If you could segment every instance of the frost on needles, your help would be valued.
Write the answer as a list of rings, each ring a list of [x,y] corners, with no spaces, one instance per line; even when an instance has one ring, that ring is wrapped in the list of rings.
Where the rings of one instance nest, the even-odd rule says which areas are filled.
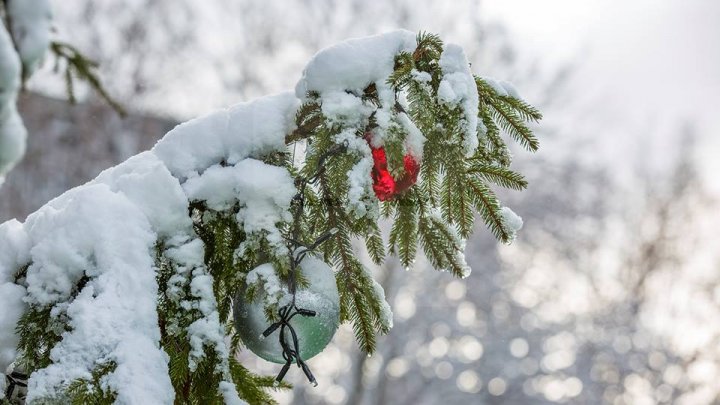
[[[539,146],[526,122],[540,120],[540,113],[517,96],[510,86],[474,75],[460,46],[444,43],[435,35],[397,31],[377,36],[350,40],[319,52],[306,67],[295,90],[230,107],[175,127],[154,148],[100,174],[94,181],[64,193],[28,217],[24,224],[12,219],[0,227],[0,370],[14,364],[30,372],[28,400],[85,403],[267,403],[273,379],[252,374],[233,355],[241,343],[231,325],[232,296],[244,289],[251,295],[261,283],[271,296],[278,296],[277,280],[284,284],[289,273],[291,212],[298,179],[313,179],[304,190],[305,209],[300,221],[300,243],[308,244],[330,231],[332,236],[313,253],[334,268],[341,307],[341,321],[351,322],[360,347],[373,352],[377,333],[386,333],[392,325],[392,315],[382,289],[351,248],[351,240],[363,240],[376,264],[384,261],[386,246],[377,223],[381,216],[393,219],[387,248],[407,266],[414,262],[418,245],[434,267],[464,278],[471,272],[462,253],[477,212],[498,240],[510,242],[523,222],[497,199],[492,184],[519,190],[527,185],[522,176],[511,169],[504,133],[532,152]],[[405,155],[411,155],[421,166],[418,184],[382,203],[373,192],[371,148],[383,148],[391,175],[403,176]],[[276,299],[267,301],[268,325],[277,314]],[[250,272],[267,262],[262,279]]]

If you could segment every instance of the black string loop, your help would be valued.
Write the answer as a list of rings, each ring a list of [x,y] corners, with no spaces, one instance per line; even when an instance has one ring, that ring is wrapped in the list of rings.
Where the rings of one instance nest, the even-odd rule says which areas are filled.
[[[5,398],[9,400],[12,399],[12,396],[16,388],[27,388],[28,375],[25,374],[18,371],[14,371],[9,375],[5,375],[7,385],[5,392]]]
[[[342,143],[334,145],[319,157],[315,173],[308,178],[302,177],[296,178],[295,185],[298,191],[292,200],[291,207],[294,219],[291,236],[286,238],[290,255],[290,271],[288,279],[288,290],[292,297],[291,302],[279,309],[278,313],[280,320],[270,325],[262,334],[262,338],[266,338],[280,328],[279,342],[283,352],[284,365],[276,378],[275,383],[279,384],[284,378],[292,364],[296,363],[313,386],[319,385],[307,364],[301,359],[298,335],[289,321],[296,315],[308,317],[316,317],[316,312],[308,309],[298,308],[296,304],[296,292],[297,270],[305,256],[338,232],[334,228],[325,232],[312,243],[307,245],[300,242],[301,220],[305,203],[305,189],[309,183],[314,184],[325,171],[325,162],[332,156],[344,153],[348,148],[348,141],[343,141]],[[290,332],[291,342],[288,344],[286,331]]]

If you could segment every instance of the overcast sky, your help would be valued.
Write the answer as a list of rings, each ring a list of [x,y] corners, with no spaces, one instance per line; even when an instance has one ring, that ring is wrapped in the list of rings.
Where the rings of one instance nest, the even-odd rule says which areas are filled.
[[[720,24],[720,0],[456,0],[444,2],[418,1],[410,4],[413,16],[401,27],[389,23],[398,19],[380,15],[374,16],[371,11],[388,12],[380,3],[368,2],[361,16],[340,6],[328,21],[322,12],[305,12],[301,21],[290,19],[276,25],[267,25],[268,20],[286,19],[288,7],[322,7],[321,2],[249,1],[228,3],[239,7],[236,11],[226,10],[220,1],[214,0],[206,4],[192,3],[192,24],[198,27],[202,56],[153,55],[160,62],[172,56],[171,66],[182,72],[191,72],[179,80],[164,70],[158,79],[177,84],[167,87],[155,104],[176,112],[175,116],[188,118],[240,100],[292,88],[309,57],[321,47],[333,44],[350,36],[370,35],[396,28],[435,32],[448,41],[456,42],[469,50],[478,47],[470,26],[480,21],[500,24],[506,28],[520,66],[529,67],[538,64],[546,67],[545,73],[552,72],[568,63],[572,64],[573,80],[559,107],[547,108],[542,126],[557,133],[557,148],[545,139],[540,153],[557,152],[575,153],[576,144],[598,143],[582,159],[600,159],[601,164],[618,161],[631,165],[650,156],[661,167],[670,167],[667,163],[677,147],[673,140],[683,122],[691,123],[702,139],[702,151],[707,173],[719,172],[720,134]],[[272,53],[252,56],[230,53],[235,45],[250,41],[260,29],[271,31],[279,43]],[[256,71],[252,80],[270,78],[239,98],[226,84],[243,75],[240,61],[249,61],[268,68]],[[69,36],[88,35],[71,23],[73,12],[80,9],[56,0],[56,9],[61,27]],[[322,32],[315,43],[301,47],[292,41],[296,35],[308,35],[313,29]],[[541,103],[542,94],[532,93],[534,85],[518,82],[520,92],[532,103]],[[513,81],[512,71],[483,72]],[[106,36],[120,29],[117,22],[106,26]],[[64,91],[62,80],[55,80],[60,93]],[[261,52],[262,48],[247,47],[251,53]],[[616,158],[618,149],[624,149],[623,159]],[[117,75],[111,75],[113,82],[122,84]],[[538,74],[538,84],[548,78]],[[720,194],[720,181],[715,188]]]
[[[720,170],[717,163],[720,152],[720,19],[720,2],[711,0],[586,0],[582,1],[564,0],[489,0],[482,3],[486,18],[504,21],[520,51],[539,56],[542,62],[548,64],[561,63],[578,55],[583,58],[576,75],[576,82],[586,88],[576,106],[596,113],[587,115],[596,131],[604,129],[597,120],[603,120],[609,137],[619,125],[625,137],[629,128],[653,134],[661,148],[671,147],[663,143],[666,134],[675,130],[682,120],[692,122],[702,138],[703,146],[701,152],[708,171]],[[713,186],[720,191],[717,180]]]

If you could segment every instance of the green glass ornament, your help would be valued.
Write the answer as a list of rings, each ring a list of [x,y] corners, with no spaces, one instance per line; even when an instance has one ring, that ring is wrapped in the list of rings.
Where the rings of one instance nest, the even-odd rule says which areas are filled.
[[[312,317],[299,315],[292,318],[290,322],[298,337],[301,359],[308,360],[318,354],[328,345],[338,328],[340,310],[338,290],[332,268],[321,260],[308,255],[300,264],[299,269],[304,279],[308,281],[308,287],[303,289],[298,287],[295,299],[296,307],[313,311],[317,314]],[[273,323],[266,318],[263,305],[265,292],[257,293],[253,301],[247,302],[243,290],[236,297],[233,310],[235,327],[244,345],[258,356],[268,361],[281,364],[286,362],[283,356],[283,351],[279,341],[279,330],[267,337],[262,337],[263,332]],[[286,327],[284,334],[287,342],[293,341],[290,332]],[[292,297],[289,293],[280,303],[281,306],[291,301]]]

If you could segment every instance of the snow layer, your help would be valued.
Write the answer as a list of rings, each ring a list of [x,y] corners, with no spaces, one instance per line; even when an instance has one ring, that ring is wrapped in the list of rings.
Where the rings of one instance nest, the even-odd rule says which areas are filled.
[[[343,91],[328,91],[323,94],[322,112],[332,122],[346,126],[359,127],[364,127],[375,108],[370,103],[364,102],[361,98]]]
[[[25,288],[14,283],[14,278],[18,268],[28,263],[30,246],[28,236],[18,221],[12,220],[0,225],[0,246],[3,250],[7,250],[10,254],[0,255],[0,370],[4,370],[15,360],[18,337],[15,333],[15,325],[26,309],[23,299],[25,295]]]
[[[156,307],[157,289],[153,259],[151,253],[157,237],[143,213],[127,198],[111,191],[107,185],[91,184],[69,191],[30,216],[25,225],[32,244],[30,265],[27,277],[28,295],[25,300],[31,304],[46,305],[57,304],[56,309],[67,314],[71,330],[63,333],[63,339],[50,351],[53,364],[32,374],[29,381],[28,401],[57,395],[58,389],[79,378],[89,379],[98,360],[115,362],[118,366],[101,382],[118,394],[117,404],[140,404],[152,397],[158,403],[172,403],[174,394],[168,374],[167,357],[159,347],[159,333]],[[72,302],[68,300],[75,285],[83,275],[90,278]]]
[[[154,231],[162,238],[181,233],[191,233],[192,222],[187,214],[188,205],[187,198],[177,179],[173,177],[160,159],[153,152],[143,152],[114,167],[102,172],[91,184],[107,184],[111,190],[126,197],[136,205],[150,222]]]
[[[271,263],[265,263],[256,267],[247,274],[246,283],[248,286],[260,284],[264,294],[264,305],[265,307],[277,305],[280,299],[284,297],[286,293]]]
[[[226,381],[222,381],[219,385],[220,392],[222,393],[225,405],[246,405],[246,402],[240,399],[238,393],[234,384]]]
[[[14,103],[17,92],[20,86],[20,74],[21,70],[20,60],[13,47],[12,39],[7,31],[4,27],[4,25],[0,25],[0,108],[4,108],[9,103]]]
[[[502,207],[500,211],[504,227],[508,231],[510,238],[509,242],[514,241],[518,231],[522,228],[523,224],[522,218],[515,213],[508,207]]]
[[[460,105],[464,113],[465,129],[464,146],[466,154],[472,155],[477,147],[479,142],[477,136],[478,116],[479,100],[475,80],[464,52],[460,46],[453,44],[446,44],[439,62],[443,73],[443,77],[438,88],[438,96],[441,101],[451,105]]]
[[[322,93],[329,91],[361,91],[370,84],[386,78],[392,72],[396,54],[401,51],[412,52],[417,45],[415,41],[415,34],[409,31],[399,30],[364,38],[351,39],[322,50],[315,55],[305,68],[302,77],[295,88],[295,95],[300,99],[304,99],[309,91],[315,91]]]
[[[522,98],[514,86],[510,83],[505,81],[499,80],[489,77],[482,77],[483,81],[484,81],[497,93],[502,96],[509,96],[515,98],[520,99]]]
[[[273,151],[283,150],[285,146],[285,136],[293,130],[295,113],[299,102],[289,91],[281,94],[261,98],[251,102],[241,103],[200,118],[194,119],[179,125],[171,131],[153,148],[153,152],[162,160],[173,175],[182,181],[197,176],[204,170],[215,164],[223,162],[233,165],[250,156],[261,156]]]
[[[237,215],[238,223],[242,225],[246,234],[259,236],[263,235],[273,247],[280,250],[285,249],[285,243],[277,226],[278,223],[292,219],[289,209],[291,201],[296,192],[293,179],[285,168],[266,164],[258,160],[248,158],[232,166],[213,165],[197,177],[190,178],[183,186],[187,195],[192,200],[205,201],[210,209],[223,210],[229,208],[236,202],[240,202],[240,209]]]
[[[191,349],[188,358],[189,369],[194,370],[205,355],[205,348],[209,347],[213,349],[220,360],[219,370],[223,375],[225,381],[221,382],[219,388],[227,402],[239,396],[234,384],[230,383],[231,377],[229,371],[229,350],[224,338],[224,328],[220,321],[213,289],[213,278],[208,273],[204,263],[204,245],[202,241],[189,235],[178,235],[168,242],[170,246],[165,250],[165,258],[169,260],[175,270],[175,274],[170,277],[166,294],[169,299],[190,311],[199,311],[199,317],[186,329]],[[177,335],[181,334],[180,326],[175,323],[175,319],[168,319],[166,330],[170,335]],[[189,285],[189,294],[186,294],[186,285]]]
[[[412,52],[416,46],[416,34],[406,30],[396,30],[388,33],[362,38],[348,40],[322,50],[316,54],[305,68],[301,79],[296,86],[295,93],[299,99],[304,99],[311,90],[321,93],[333,91],[352,91],[361,92],[364,88],[373,83],[384,85],[385,80],[393,70],[395,55],[402,51]]]

